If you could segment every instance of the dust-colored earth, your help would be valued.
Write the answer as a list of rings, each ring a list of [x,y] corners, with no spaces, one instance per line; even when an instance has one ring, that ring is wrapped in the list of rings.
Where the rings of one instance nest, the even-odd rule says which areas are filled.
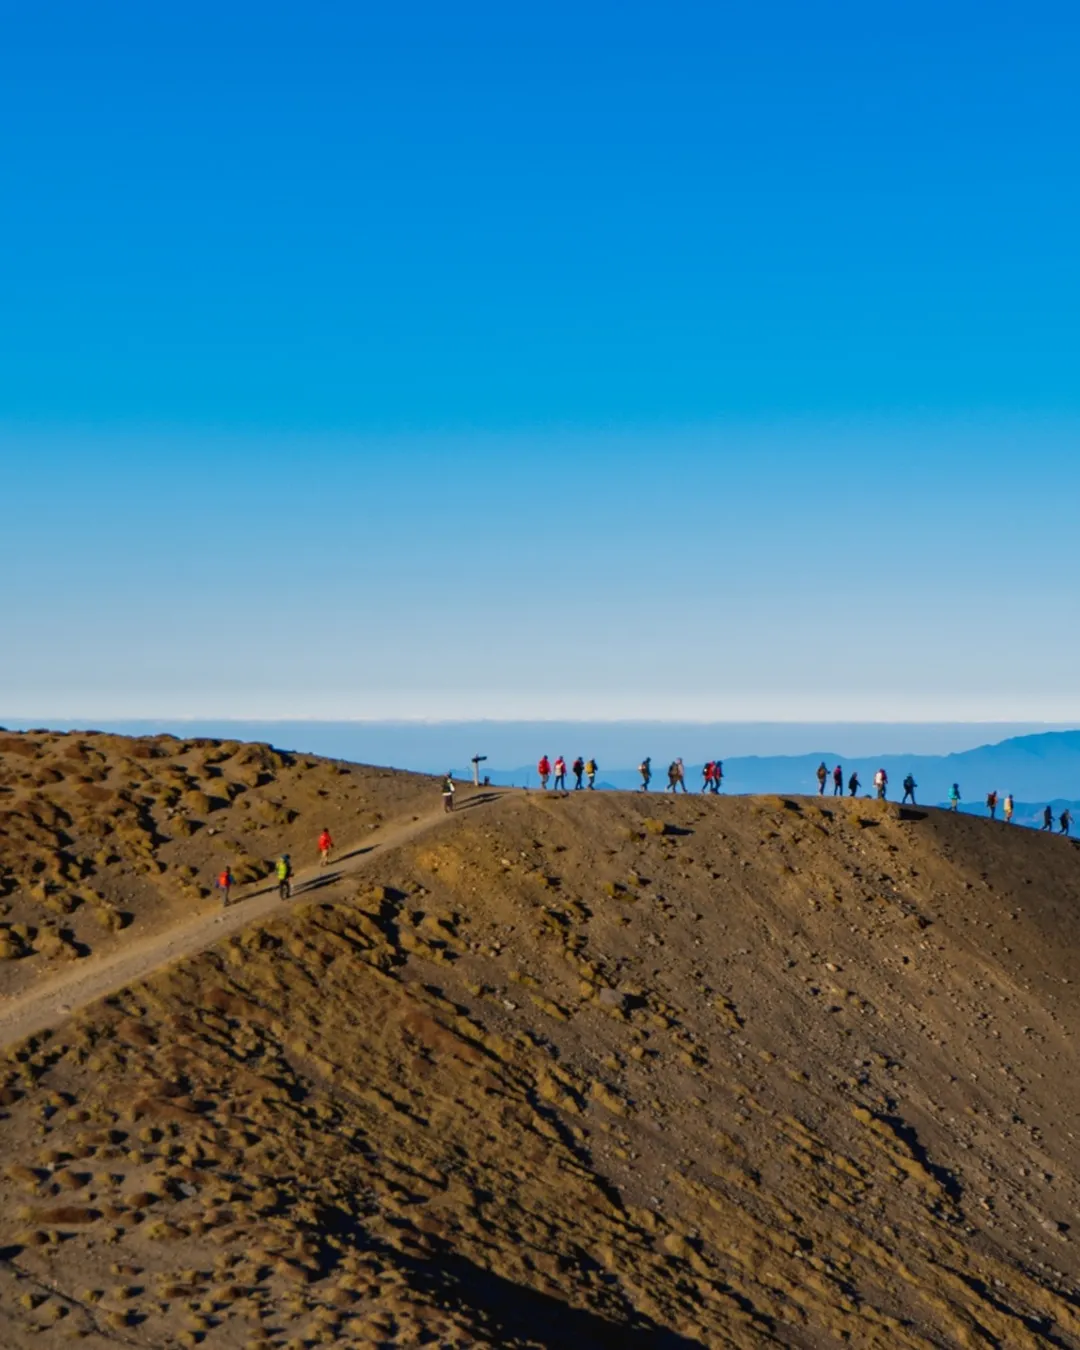
[[[0,740],[4,960],[0,962],[0,1344],[256,1347],[347,1346],[1079,1346],[1074,1059],[1080,856],[1072,842],[967,817],[852,800],[664,797],[631,793],[481,794],[444,818],[433,780],[227,743],[24,734]],[[262,878],[285,847],[302,866],[299,898],[283,906]],[[247,870],[239,904],[223,914],[209,882],[225,860]],[[328,824],[340,848],[329,870],[315,870],[315,836]]]

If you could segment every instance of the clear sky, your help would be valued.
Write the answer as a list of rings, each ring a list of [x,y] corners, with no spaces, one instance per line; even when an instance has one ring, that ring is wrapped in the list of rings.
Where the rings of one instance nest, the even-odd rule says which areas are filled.
[[[0,717],[441,717],[1080,721],[1076,522],[1080,466],[1080,9],[1064,4],[457,4],[101,4],[0,5]]]

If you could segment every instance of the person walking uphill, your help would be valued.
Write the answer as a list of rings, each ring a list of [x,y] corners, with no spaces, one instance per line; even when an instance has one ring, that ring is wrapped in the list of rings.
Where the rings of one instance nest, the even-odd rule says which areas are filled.
[[[551,765],[549,760],[545,753],[538,762],[537,768],[542,790],[547,791],[551,770]]]
[[[995,819],[998,802],[998,795],[996,790],[992,790],[987,796],[986,801],[986,805],[991,819]]]
[[[451,774],[448,773],[443,779],[441,791],[444,807],[444,812],[449,813],[453,811],[454,805],[455,786]]]
[[[554,778],[553,787],[555,791],[565,791],[567,766],[564,758],[560,754],[554,762]]]
[[[842,796],[844,783],[842,766],[838,763],[833,770],[833,796]]]
[[[954,782],[949,792],[949,796],[950,810],[955,812],[958,811],[961,796],[958,784]]]
[[[328,829],[324,828],[318,838],[318,849],[320,857],[320,865],[324,866],[328,864],[333,844],[332,838]]]
[[[917,785],[912,775],[909,773],[903,781],[903,787],[904,791],[901,804],[905,804],[909,798],[912,805],[917,805],[914,794]]]
[[[825,762],[823,760],[819,765],[816,771],[816,776],[818,784],[818,795],[823,796],[825,792],[826,783],[828,778],[828,770]]]
[[[278,859],[275,870],[278,883],[279,896],[281,900],[288,901],[291,897],[292,866],[289,854],[283,854]]]
[[[1052,806],[1048,804],[1044,810],[1042,832],[1050,832],[1053,828],[1053,811]]]
[[[216,885],[222,893],[222,901],[223,907],[227,907],[230,903],[230,895],[234,880],[229,866],[226,866],[217,878]]]
[[[579,790],[583,788],[583,777],[585,770],[585,760],[579,755],[573,762],[572,769],[575,779],[575,790]]]
[[[594,757],[590,757],[585,766],[585,774],[588,780],[587,786],[589,790],[594,789],[595,783],[595,778],[598,771],[598,765]]]
[[[1059,816],[1060,834],[1065,835],[1069,835],[1072,818],[1070,810],[1066,807]]]
[[[647,792],[650,784],[652,775],[651,770],[651,757],[646,757],[641,763],[638,770],[642,780],[641,790]]]

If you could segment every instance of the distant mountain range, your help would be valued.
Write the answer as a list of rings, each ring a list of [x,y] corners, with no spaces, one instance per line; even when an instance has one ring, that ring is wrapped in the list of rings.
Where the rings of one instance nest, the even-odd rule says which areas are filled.
[[[1007,792],[1040,813],[1046,801],[1080,801],[1080,731],[1062,731],[1015,737],[994,744],[947,755],[886,755],[845,759],[829,749],[795,756],[738,756],[724,761],[723,791],[731,793],[816,793],[816,769],[824,761],[830,774],[827,792],[832,793],[831,773],[837,764],[842,764],[845,786],[851,773],[856,771],[862,785],[860,795],[872,791],[873,776],[878,768],[884,768],[889,778],[889,797],[899,798],[904,777],[910,772],[918,783],[916,798],[925,805],[946,802],[952,783],[958,783],[965,809],[982,809],[987,794],[995,789],[1002,799]],[[641,785],[637,769],[601,766],[597,786],[626,789]],[[489,771],[492,782],[538,786],[535,766]],[[702,764],[686,764],[687,785],[693,792],[702,786]],[[667,763],[653,762],[653,790],[666,787]]]

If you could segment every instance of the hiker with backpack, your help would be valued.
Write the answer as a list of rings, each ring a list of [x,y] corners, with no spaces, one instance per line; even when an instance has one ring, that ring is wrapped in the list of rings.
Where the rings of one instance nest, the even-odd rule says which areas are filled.
[[[828,776],[828,770],[825,762],[823,760],[819,765],[816,771],[816,776],[818,784],[818,795],[823,796],[825,792],[825,788]]]
[[[229,866],[226,866],[217,878],[216,885],[222,894],[222,901],[223,907],[228,907],[230,903],[230,895],[234,880]]]
[[[451,813],[454,808],[454,801],[456,788],[450,773],[443,777],[441,790],[445,813]]]
[[[579,790],[583,788],[583,777],[585,770],[585,760],[579,755],[574,761],[572,767],[572,771],[575,777],[575,790]]]
[[[986,804],[991,820],[996,819],[996,812],[998,801],[998,795],[996,790],[992,790],[987,796],[986,800]]]
[[[320,865],[324,866],[328,864],[331,850],[333,846],[332,838],[328,829],[324,828],[321,833],[318,839],[318,849],[320,857]]]
[[[950,790],[949,795],[950,810],[954,812],[958,811],[959,804],[961,799],[960,791],[957,783],[954,782]]]
[[[912,774],[909,773],[903,781],[903,787],[904,791],[901,804],[905,804],[909,798],[912,805],[917,805],[914,794],[917,786]]]
[[[702,771],[703,775],[703,781],[702,794],[714,791],[715,762],[709,761],[704,766]]]
[[[281,900],[286,901],[291,898],[291,890],[292,868],[290,856],[286,853],[280,856],[277,862],[275,870],[278,883],[279,896]]]
[[[590,757],[585,766],[585,773],[588,780],[587,786],[589,790],[594,789],[596,775],[598,772],[598,765],[594,757]]]
[[[714,763],[713,790],[713,794],[719,794],[721,788],[723,776],[723,762],[718,759]]]
[[[833,796],[842,796],[844,787],[842,766],[838,763],[833,770]]]
[[[641,791],[648,791],[652,776],[651,771],[651,757],[646,757],[641,763],[638,770],[642,780]]]
[[[1044,810],[1042,832],[1051,832],[1053,828],[1053,810],[1051,805],[1048,803]]]
[[[849,797],[855,798],[861,785],[857,773],[853,771],[848,781]]]
[[[549,760],[545,753],[538,762],[537,768],[542,790],[547,791],[549,778],[551,773],[551,765]]]
[[[1072,818],[1070,810],[1066,807],[1061,813],[1059,817],[1060,831],[1061,835],[1069,835]]]
[[[883,768],[879,768],[874,775],[874,784],[876,791],[877,799],[884,801],[886,797],[888,778],[887,771]]]

